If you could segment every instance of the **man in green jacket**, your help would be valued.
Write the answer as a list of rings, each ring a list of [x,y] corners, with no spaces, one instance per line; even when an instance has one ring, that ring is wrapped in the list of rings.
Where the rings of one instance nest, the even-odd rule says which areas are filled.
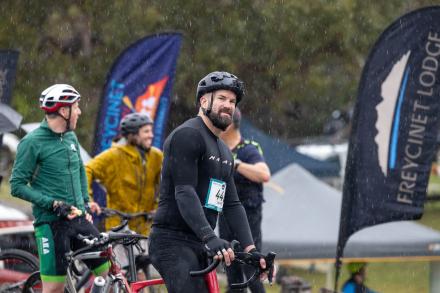
[[[43,91],[40,97],[40,108],[44,110],[46,114],[40,127],[26,135],[19,144],[10,182],[12,195],[32,203],[35,232],[40,260],[40,269],[43,286],[43,292],[63,292],[67,265],[65,254],[71,249],[75,250],[83,246],[82,242],[78,240],[75,236],[79,234],[86,235],[99,235],[97,229],[93,226],[88,204],[87,180],[83,163],[80,156],[78,140],[73,131],[76,127],[81,111],[79,107],[80,94],[71,86],[66,84],[56,84]],[[106,273],[109,264],[104,260],[92,260],[87,263],[96,275]]]

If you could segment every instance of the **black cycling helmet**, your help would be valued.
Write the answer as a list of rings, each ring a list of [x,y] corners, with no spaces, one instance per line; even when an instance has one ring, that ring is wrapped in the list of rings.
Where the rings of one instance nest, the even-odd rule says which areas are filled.
[[[120,127],[121,133],[124,137],[125,136],[131,133],[132,134],[137,134],[140,128],[145,125],[151,125],[153,124],[153,120],[146,114],[138,113],[130,113],[123,117],[120,123]]]
[[[196,98],[196,104],[198,104],[200,99],[204,94],[218,90],[229,90],[235,93],[237,100],[237,104],[240,102],[245,93],[244,84],[239,78],[234,75],[227,72],[216,71],[210,73],[200,80],[198,84]]]

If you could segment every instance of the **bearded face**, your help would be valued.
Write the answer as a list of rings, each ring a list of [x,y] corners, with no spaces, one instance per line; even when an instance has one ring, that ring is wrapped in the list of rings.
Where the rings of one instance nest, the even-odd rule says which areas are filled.
[[[218,90],[213,93],[212,103],[212,107],[211,111],[207,115],[210,120],[215,127],[223,131],[232,123],[232,119],[236,104],[236,95],[232,91],[226,90]],[[209,97],[202,103],[202,107],[206,110],[209,106],[210,100],[211,98],[209,93]]]
[[[212,122],[215,127],[220,129],[224,132],[228,126],[232,123],[232,117],[233,111],[232,111],[228,109],[219,109],[217,113],[213,111],[210,112],[208,116]]]

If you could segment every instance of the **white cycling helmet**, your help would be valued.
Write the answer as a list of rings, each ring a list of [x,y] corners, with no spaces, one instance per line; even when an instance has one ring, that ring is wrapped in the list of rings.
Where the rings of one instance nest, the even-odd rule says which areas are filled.
[[[79,93],[71,86],[67,84],[55,84],[46,89],[42,92],[39,100],[40,108],[49,113],[53,113],[57,111],[61,107],[67,106],[71,105],[77,101],[79,101],[81,97]]]

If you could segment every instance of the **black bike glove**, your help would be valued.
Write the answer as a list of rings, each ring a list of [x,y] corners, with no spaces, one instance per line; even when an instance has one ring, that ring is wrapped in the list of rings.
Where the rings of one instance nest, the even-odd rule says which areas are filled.
[[[272,284],[273,279],[274,275],[274,262],[276,254],[272,252],[269,252],[267,256],[263,255],[263,254],[256,250],[256,248],[253,248],[248,252],[251,256],[252,261],[254,265],[258,264],[259,270],[256,271],[260,274],[263,272],[267,272],[267,277],[270,284]],[[264,270],[261,266],[260,261],[261,258],[264,258],[266,263],[266,267]]]
[[[265,258],[265,255],[258,251],[257,250],[256,248],[253,248],[248,252],[251,256],[252,260],[259,263],[259,262],[261,258]]]
[[[222,252],[223,249],[228,250],[226,249],[231,248],[231,246],[229,242],[220,238],[216,236],[214,236],[207,241],[205,246],[206,246],[209,251],[215,254],[218,254],[218,252]]]
[[[54,203],[53,210],[58,217],[63,218],[67,218],[67,217],[71,212],[71,210],[72,206],[61,201],[57,201]]]

